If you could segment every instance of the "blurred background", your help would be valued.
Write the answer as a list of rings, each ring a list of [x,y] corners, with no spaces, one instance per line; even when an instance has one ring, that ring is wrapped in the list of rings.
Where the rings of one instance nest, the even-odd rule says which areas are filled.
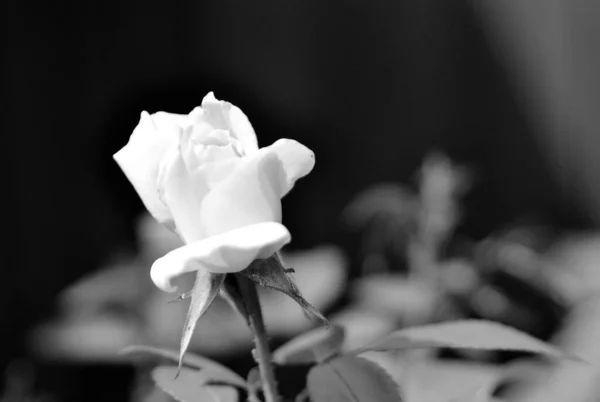
[[[306,298],[332,314],[343,313],[359,298],[378,293],[372,281],[357,293],[350,289],[369,273],[388,274],[410,271],[410,241],[373,252],[366,237],[380,245],[403,234],[403,215],[409,209],[399,209],[399,232],[381,230],[372,220],[388,201],[401,205],[410,191],[412,203],[439,197],[458,209],[434,258],[459,256],[480,271],[482,254],[498,246],[490,237],[524,245],[541,259],[559,260],[584,243],[589,254],[596,250],[594,232],[600,219],[600,37],[597,26],[600,4],[591,0],[359,1],[233,1],[21,2],[6,0],[1,4],[1,76],[5,230],[0,299],[0,367],[6,396],[21,386],[13,382],[36,377],[29,385],[52,400],[79,400],[100,372],[115,377],[99,400],[123,400],[136,380],[131,370],[99,353],[74,358],[54,343],[63,341],[55,330],[41,331],[48,322],[59,321],[93,289],[106,289],[86,302],[99,304],[115,295],[109,278],[105,288],[84,281],[107,268],[117,277],[137,266],[130,286],[102,318],[118,316],[129,326],[123,339],[140,341],[138,323],[146,328],[153,313],[147,302],[153,289],[140,293],[136,287],[166,239],[144,217],[143,205],[111,156],[126,143],[143,110],[189,113],[209,91],[241,108],[250,118],[262,147],[282,137],[295,138],[316,152],[317,166],[284,200],[284,221],[295,238],[288,251],[296,266],[325,264],[337,291],[326,295],[316,292]],[[500,318],[548,340],[560,327],[571,305],[564,290],[559,302],[552,296],[558,287],[504,272],[484,282],[518,307],[497,316],[477,309],[471,299],[453,315]],[[423,196],[427,166],[440,166],[451,188],[441,195]],[[396,324],[359,322],[358,327],[392,330]],[[68,323],[93,323],[94,308]],[[418,238],[417,218],[410,220],[407,238]],[[369,188],[391,182],[391,192],[369,193]],[[528,286],[540,286],[538,299],[518,298],[533,291]],[[99,333],[87,330],[75,337],[84,340]],[[88,288],[67,292],[83,280]],[[528,329],[529,317],[544,317]],[[293,334],[282,326],[281,341]],[[372,253],[386,264],[373,265]],[[183,318],[172,323],[178,332]],[[453,165],[465,170],[457,177]],[[520,320],[515,312],[529,311]]]

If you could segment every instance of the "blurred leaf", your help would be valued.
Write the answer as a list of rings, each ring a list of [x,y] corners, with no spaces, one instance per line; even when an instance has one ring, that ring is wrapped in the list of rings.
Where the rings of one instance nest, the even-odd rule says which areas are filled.
[[[212,373],[219,373],[219,378],[225,379],[233,384],[246,384],[243,378],[230,369],[211,359],[191,353],[187,353],[182,362],[185,365],[202,370],[207,370]],[[169,360],[175,362],[179,362],[179,353],[173,350],[159,348],[148,346],[133,345],[124,349],[119,353],[132,356],[153,356]]]
[[[183,402],[238,402],[238,394],[234,387],[222,386],[209,386],[203,385],[198,377],[198,371],[183,368],[179,368],[175,366],[162,366],[154,369],[152,373],[152,378],[163,391],[178,401]]]
[[[292,267],[296,270],[292,278],[296,285],[301,291],[305,298],[318,308],[322,309],[330,306],[338,300],[346,290],[347,272],[349,263],[346,259],[345,254],[339,247],[328,245],[323,245],[311,249],[299,251],[282,253],[279,257],[281,262],[284,267]]]
[[[310,394],[308,390],[309,389],[305,389],[300,392],[300,393],[296,395],[294,402],[310,402]]]
[[[261,380],[260,371],[258,366],[256,366],[249,370],[247,377],[247,381],[246,379],[249,388],[261,387]]]
[[[412,191],[400,185],[392,183],[383,183],[372,187],[361,193],[352,200],[342,213],[343,218],[352,228],[361,229],[370,221],[378,215],[383,214],[392,218],[395,222],[403,224],[412,220],[416,214],[418,206],[418,201]]]
[[[402,355],[392,356],[388,353],[372,352],[384,356],[391,356],[389,363],[381,364],[398,383],[403,392],[404,397],[411,402],[447,402],[452,401],[461,402],[490,401],[491,395],[494,390],[494,386],[502,374],[502,366],[484,363],[476,363],[465,361],[439,360],[422,358],[417,355],[409,356]],[[375,361],[380,362],[379,358]]]
[[[600,295],[594,295],[576,304],[565,321],[561,330],[555,338],[560,345],[570,352],[584,357],[589,364],[574,364],[567,362],[551,365],[536,378],[530,378],[518,372],[512,374],[513,378],[525,379],[518,388],[510,391],[517,391],[508,393],[512,401],[521,402],[586,402],[597,401],[600,394],[600,334]]]
[[[407,279],[405,275],[383,274],[376,274],[355,280],[351,290],[352,297],[357,303],[381,314],[389,314],[393,317],[403,318],[403,322],[413,322],[417,319],[425,320],[432,315],[440,299],[440,291],[432,284],[419,279]]]
[[[301,295],[299,290],[287,273],[285,269],[277,257],[274,256],[267,259],[256,260],[246,269],[238,273],[246,276],[251,280],[262,286],[282,292],[293,299],[306,311],[320,319],[328,326],[329,322],[324,316]]]
[[[500,322],[525,332],[537,338],[545,339],[552,335],[559,328],[567,313],[567,307],[548,287],[544,286],[540,276],[528,278],[515,272],[498,269],[483,276],[482,281],[465,299],[478,318]]]
[[[202,385],[225,385],[234,386],[245,390],[247,387],[246,383],[240,378],[237,375],[233,376],[229,372],[218,370],[213,370],[205,369],[199,371],[197,375],[199,383]]]
[[[308,375],[307,384],[312,402],[362,402],[366,401],[389,402],[397,402],[402,400],[398,390],[398,386],[382,368],[375,364],[359,357],[349,356],[342,356],[320,364],[312,368]]]
[[[435,347],[473,349],[531,352],[557,358],[568,358],[580,360],[576,357],[570,356],[556,348],[529,335],[507,326],[494,322],[482,320],[461,320],[409,328],[394,332],[383,339],[359,349],[354,353],[361,353],[367,351],[389,351],[401,349],[409,349]]]
[[[247,382],[248,402],[256,401],[260,400],[258,396],[259,392],[262,388],[261,378],[260,373],[258,366],[256,366],[249,370],[246,382]]]
[[[325,328],[319,328],[309,332],[302,334],[288,342],[273,352],[273,361],[279,364],[304,364],[317,362],[321,362],[339,351],[344,340],[345,333],[343,328],[335,325]]]
[[[215,274],[201,269],[197,271],[195,283],[191,291],[191,299],[187,315],[185,321],[180,346],[179,369],[181,366],[183,357],[188,347],[193,334],[194,329],[198,320],[210,306],[216,296],[221,288],[227,274]]]
[[[473,180],[473,173],[466,168],[455,164],[452,160],[442,153],[436,151],[428,154],[423,162],[421,170],[419,173],[420,179],[420,189],[421,197],[434,200],[454,198],[463,194],[469,189]]]
[[[395,317],[389,315],[372,309],[368,306],[365,307],[357,304],[350,304],[348,307],[332,315],[332,322],[343,327],[345,331],[345,337],[344,344],[342,348],[344,352],[350,351],[380,339],[398,328]]]

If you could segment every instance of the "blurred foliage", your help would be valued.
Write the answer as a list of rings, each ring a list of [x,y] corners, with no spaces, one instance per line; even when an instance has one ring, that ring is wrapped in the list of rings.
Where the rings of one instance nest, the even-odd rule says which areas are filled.
[[[461,209],[461,199],[474,184],[473,173],[438,152],[426,158],[412,186],[386,182],[366,190],[351,201],[341,215],[346,230],[358,239],[359,246],[346,258],[338,247],[329,246],[283,255],[286,265],[295,268],[294,279],[308,301],[326,312],[333,325],[333,332],[322,329],[306,333],[313,325],[297,306],[265,289],[261,295],[267,326],[276,346],[295,338],[274,352],[281,394],[290,400],[330,400],[350,392],[321,381],[334,372],[345,373],[352,384],[378,388],[382,398],[390,398],[388,383],[378,373],[381,367],[399,387],[399,395],[407,402],[571,401],[583,402],[596,392],[596,380],[600,374],[594,366],[534,358],[530,352],[554,353],[522,334],[514,338],[500,326],[481,331],[466,324],[457,332],[445,330],[445,322],[463,319],[482,319],[505,324],[593,363],[600,361],[600,350],[594,341],[600,334],[599,271],[598,239],[592,235],[566,236],[539,225],[516,225],[498,230],[481,239],[470,239],[460,232],[461,216],[470,212]],[[172,303],[148,281],[147,270],[153,260],[179,244],[167,232],[147,217],[141,220],[138,232],[142,246],[139,256],[118,256],[108,269],[72,285],[61,297],[63,313],[59,320],[40,328],[32,339],[34,348],[41,356],[129,364],[125,357],[116,358],[116,350],[135,342],[175,348],[186,306]],[[229,356],[242,354],[250,348],[250,335],[243,322],[225,302],[218,302],[199,324],[199,331],[192,343],[192,350],[226,362]],[[136,402],[169,401],[170,396],[186,401],[192,391],[169,378],[170,365],[155,370],[157,360],[137,362],[138,380],[131,398]],[[256,401],[262,396],[251,364],[238,367],[231,375],[248,374],[244,387],[236,380],[240,398]],[[193,364],[185,370],[200,370],[201,374],[185,371],[185,376],[208,383],[231,383],[221,374]],[[152,378],[167,390],[166,394],[151,387]],[[159,360],[171,362],[176,353],[164,353]],[[380,339],[380,347],[362,348]],[[358,268],[350,274],[348,260]]]

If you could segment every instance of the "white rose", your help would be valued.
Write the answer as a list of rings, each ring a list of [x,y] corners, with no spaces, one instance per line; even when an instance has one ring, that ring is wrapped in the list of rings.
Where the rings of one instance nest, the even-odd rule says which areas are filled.
[[[281,139],[270,146],[259,149],[255,133],[248,119],[240,109],[230,103],[217,100],[211,91],[203,100],[202,105],[186,116],[160,112],[150,115],[144,112],[127,145],[115,154],[114,158],[137,191],[149,212],[159,221],[179,234],[186,244],[157,260],[152,266],[151,277],[158,287],[166,291],[176,291],[172,280],[184,273],[201,270],[213,273],[239,272],[247,267],[253,260],[270,257],[291,239],[289,232],[281,223],[281,197],[291,190],[296,180],[308,174],[314,166],[314,154],[306,147],[294,140]]]

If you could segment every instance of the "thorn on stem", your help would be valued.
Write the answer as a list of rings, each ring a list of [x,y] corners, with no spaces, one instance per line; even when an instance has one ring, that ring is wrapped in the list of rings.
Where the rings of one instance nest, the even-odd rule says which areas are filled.
[[[179,295],[175,298],[171,300],[168,301],[168,303],[172,303],[182,301],[190,297],[192,292],[191,291]]]

